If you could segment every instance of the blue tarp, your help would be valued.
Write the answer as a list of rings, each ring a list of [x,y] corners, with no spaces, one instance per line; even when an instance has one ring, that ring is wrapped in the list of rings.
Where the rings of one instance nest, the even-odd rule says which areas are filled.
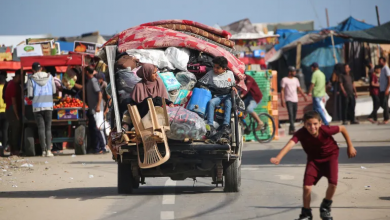
[[[74,48],[74,42],[56,41],[60,44],[60,50],[62,51],[73,52]]]
[[[311,70],[310,66],[313,62],[317,62],[322,70],[326,76],[328,81],[331,76],[335,62],[333,56],[333,50],[330,36],[324,40],[315,43],[302,46],[301,55],[301,65],[302,71],[305,76],[306,84],[310,83],[311,74]],[[332,30],[336,32],[346,31],[351,30],[362,30],[370,28],[375,26],[358,21],[352,17],[349,17],[338,25],[334,27],[327,28],[328,30]],[[318,33],[321,31],[316,31],[293,33],[287,33],[284,39],[280,38],[279,43],[274,47],[276,51],[310,33]],[[336,50],[336,57],[339,62],[344,62],[344,58],[342,54],[342,47],[345,42],[348,42],[348,40],[336,37],[334,37],[335,44]],[[295,66],[296,58],[296,49],[284,52],[283,56],[286,60],[286,64],[289,65]],[[287,73],[281,73],[280,76],[283,77]]]

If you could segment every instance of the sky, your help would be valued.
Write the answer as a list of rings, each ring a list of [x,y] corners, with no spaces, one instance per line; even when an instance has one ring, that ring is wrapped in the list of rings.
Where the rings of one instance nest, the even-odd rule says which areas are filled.
[[[327,27],[325,8],[328,8],[330,26],[334,26],[348,17],[352,16],[357,19],[373,25],[377,25],[377,19],[375,9],[376,4],[379,8],[380,20],[382,24],[390,21],[390,15],[387,11],[390,7],[390,0],[0,0],[1,15],[0,28],[0,35],[23,35],[50,34],[54,36],[78,36],[84,33],[98,31],[105,35],[112,35],[131,27],[148,22],[169,19],[181,19],[192,20],[212,26],[216,24],[223,26],[248,17],[252,23],[262,23],[289,22],[314,20],[316,29]]]

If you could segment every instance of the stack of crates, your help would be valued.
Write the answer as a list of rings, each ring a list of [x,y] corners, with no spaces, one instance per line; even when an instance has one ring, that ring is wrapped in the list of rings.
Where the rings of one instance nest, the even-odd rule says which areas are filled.
[[[272,71],[268,70],[263,70],[265,71],[247,71],[246,74],[249,75],[254,78],[255,81],[258,85],[262,93],[263,97],[261,101],[257,107],[256,106],[255,111],[257,114],[262,113],[267,113],[271,115],[272,115],[273,105],[272,107],[273,101],[272,103],[273,97],[273,92],[271,87],[272,83],[273,76]],[[268,139],[271,135],[272,128],[268,127],[265,133],[258,132],[256,135],[262,139]],[[256,140],[252,132],[251,134],[247,135],[245,135],[245,140],[248,141]],[[266,118],[261,118],[262,121],[266,120]],[[268,124],[271,124],[271,121],[269,121]]]

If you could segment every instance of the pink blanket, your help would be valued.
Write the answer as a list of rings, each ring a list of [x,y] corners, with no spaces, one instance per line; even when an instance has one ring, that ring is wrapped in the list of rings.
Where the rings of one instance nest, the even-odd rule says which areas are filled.
[[[110,45],[114,44],[118,45],[118,50],[121,52],[131,49],[151,49],[173,47],[183,47],[207,53],[213,56],[224,56],[228,61],[228,67],[235,75],[239,79],[238,86],[246,90],[246,87],[244,82],[245,76],[245,64],[242,62],[233,55],[222,48],[218,46],[185,34],[172,30],[160,27],[150,26],[138,26],[136,27],[130,28],[118,34],[108,41],[107,41],[105,45]]]
[[[187,25],[194,26],[198,28],[202,29],[206,31],[217,35],[224,38],[228,39],[232,36],[230,32],[223,30],[215,28],[196,22],[188,20],[182,20],[177,19],[173,20],[164,20],[142,24],[139,26],[155,26],[167,24],[182,24]]]

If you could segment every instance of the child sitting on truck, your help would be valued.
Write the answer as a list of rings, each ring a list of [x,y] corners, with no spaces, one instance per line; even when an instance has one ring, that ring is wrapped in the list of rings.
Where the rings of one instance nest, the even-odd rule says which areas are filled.
[[[292,148],[296,143],[301,142],[302,147],[307,155],[307,161],[306,170],[304,175],[303,198],[303,206],[301,214],[298,220],[312,220],[312,215],[310,206],[312,186],[317,184],[321,177],[327,177],[329,183],[325,198],[324,198],[320,207],[320,211],[321,219],[329,220],[333,219],[331,216],[331,207],[333,195],[335,194],[338,180],[338,166],[339,146],[332,136],[338,133],[342,133],[347,143],[347,153],[349,158],[352,158],[356,156],[356,151],[351,142],[348,132],[344,126],[331,126],[321,125],[322,121],[320,115],[314,111],[310,111],[305,114],[303,119],[304,123],[304,127],[297,131],[292,138],[280,152],[276,158],[271,158],[271,163],[278,165],[282,159]]]
[[[231,94],[232,89],[237,93],[235,86],[235,79],[233,73],[227,69],[228,62],[225,57],[220,56],[213,59],[214,68],[210,71],[197,82],[200,87],[205,87],[211,91],[213,98],[209,102],[206,109],[207,115],[207,123],[209,127],[209,134],[210,142],[216,142],[222,135],[231,133],[230,126],[230,121],[232,105]],[[214,115],[216,107],[222,103],[224,103],[224,116],[223,125],[219,129],[218,135],[213,125],[214,123]]]

